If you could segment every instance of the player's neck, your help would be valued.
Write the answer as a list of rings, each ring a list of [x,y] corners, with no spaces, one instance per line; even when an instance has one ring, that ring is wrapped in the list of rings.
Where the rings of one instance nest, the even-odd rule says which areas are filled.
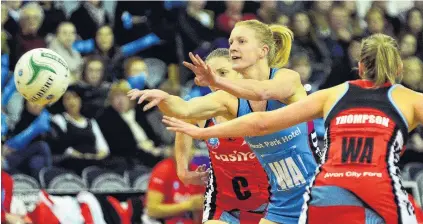
[[[269,69],[270,69],[266,61],[267,60],[262,60],[247,68],[243,71],[241,73],[243,74],[244,78],[258,80],[265,80],[269,79]]]

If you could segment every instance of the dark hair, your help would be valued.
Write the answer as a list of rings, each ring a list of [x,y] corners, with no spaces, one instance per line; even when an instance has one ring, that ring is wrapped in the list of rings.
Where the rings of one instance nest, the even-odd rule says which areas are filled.
[[[86,70],[88,66],[91,62],[98,61],[102,64],[103,68],[103,73],[106,71],[106,64],[103,59],[100,56],[94,55],[90,56],[85,60],[85,63],[84,63],[81,77],[82,81],[86,82]],[[103,76],[101,79],[101,81],[103,81],[105,76],[104,73]]]

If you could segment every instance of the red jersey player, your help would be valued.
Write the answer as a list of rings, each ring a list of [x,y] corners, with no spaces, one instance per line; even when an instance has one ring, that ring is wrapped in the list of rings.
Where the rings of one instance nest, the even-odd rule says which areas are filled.
[[[191,185],[186,185],[178,178],[176,168],[176,163],[174,158],[166,158],[155,166],[151,174],[147,193],[146,204],[146,213],[148,217],[143,216],[143,222],[150,223],[150,222],[144,219],[164,219],[166,224],[189,224],[200,223],[200,218],[203,202],[204,187]],[[191,168],[195,168],[192,165]]]
[[[203,214],[203,223],[212,220],[218,220],[224,223],[258,223],[263,216],[269,198],[268,181],[266,174],[256,157],[243,138],[212,138],[205,141],[209,150],[211,165],[205,198]],[[240,78],[240,75],[233,70],[229,57],[229,53],[227,49],[218,49],[209,54],[205,62],[220,73],[219,74],[227,78]],[[187,174],[186,169],[186,154],[182,150],[190,147],[191,138],[183,137],[177,133],[177,145],[176,149],[178,165],[178,174],[182,180],[192,183],[202,179],[199,173],[196,179],[195,174]],[[227,120],[221,116],[216,118],[210,119],[205,122],[198,122],[198,125],[209,127]]]

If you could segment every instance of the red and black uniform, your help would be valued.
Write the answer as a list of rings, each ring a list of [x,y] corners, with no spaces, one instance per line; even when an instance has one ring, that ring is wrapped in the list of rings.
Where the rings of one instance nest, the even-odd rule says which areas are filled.
[[[326,149],[325,162],[320,168],[307,199],[300,222],[309,224],[320,223],[377,223],[381,222],[389,224],[399,223],[408,224],[417,223],[414,209],[405,190],[402,186],[398,164],[401,155],[404,150],[404,144],[407,140],[408,134],[408,123],[392,100],[392,91],[399,85],[386,84],[379,88],[372,88],[373,82],[362,80],[348,82],[346,92],[333,107],[325,119],[326,135]]]
[[[269,197],[269,188],[267,176],[255,155],[250,149],[248,145],[243,138],[211,138],[206,141],[209,151],[211,166],[211,172],[205,196],[205,205],[203,213],[203,222],[210,220],[220,220],[232,223],[231,220],[236,219],[240,219],[242,223],[257,223],[263,216]],[[215,119],[211,119],[206,122],[206,128],[216,124]]]

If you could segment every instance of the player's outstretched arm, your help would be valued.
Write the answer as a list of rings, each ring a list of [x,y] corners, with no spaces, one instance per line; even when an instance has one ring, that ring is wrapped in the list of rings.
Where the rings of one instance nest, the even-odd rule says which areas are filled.
[[[298,88],[303,88],[301,83],[300,78],[298,73],[292,70],[287,69],[283,69],[278,71],[275,78],[270,80],[261,80],[247,79],[231,80],[226,78],[220,77],[216,78],[216,82],[213,86],[228,92],[237,97],[246,99],[251,100],[267,100],[271,99],[281,101],[293,96]]]
[[[176,117],[182,119],[194,119],[199,120],[208,119],[215,116],[226,114],[228,110],[224,101],[227,97],[223,91],[220,91],[206,95],[206,96],[194,98],[188,101],[183,100],[181,97],[171,95],[161,90],[156,89],[148,90],[140,90],[134,89],[128,92],[128,96],[132,101],[138,98],[138,105],[145,101],[150,101],[143,109],[145,111],[157,105],[164,115]]]
[[[213,137],[232,137],[255,136],[260,136],[272,133],[292,126],[297,124],[315,119],[323,116],[324,110],[324,105],[329,95],[328,90],[321,90],[303,99],[288,106],[269,112],[257,112],[246,115],[227,122],[222,123],[211,127],[202,129],[178,119],[164,116],[163,122],[169,126],[168,130],[185,133],[195,138],[201,139],[205,139]]]
[[[189,56],[192,62],[193,63],[186,62],[182,63],[189,69],[194,72],[196,76],[195,81],[197,85],[204,86],[212,86],[225,91],[239,98],[258,101],[272,99],[282,101],[294,95],[299,88],[303,88],[301,83],[299,74],[293,70],[283,69],[279,69],[272,80],[264,80],[242,79],[233,80],[218,76],[214,70],[208,65],[197,55],[190,53]]]
[[[186,185],[190,184],[197,185],[204,185],[208,178],[208,171],[203,170],[193,171],[189,171],[189,162],[192,157],[192,148],[193,146],[192,141],[193,141],[192,137],[182,133],[176,133],[175,144],[175,156],[177,167],[177,174],[180,180]],[[202,166],[201,169],[205,169]]]

